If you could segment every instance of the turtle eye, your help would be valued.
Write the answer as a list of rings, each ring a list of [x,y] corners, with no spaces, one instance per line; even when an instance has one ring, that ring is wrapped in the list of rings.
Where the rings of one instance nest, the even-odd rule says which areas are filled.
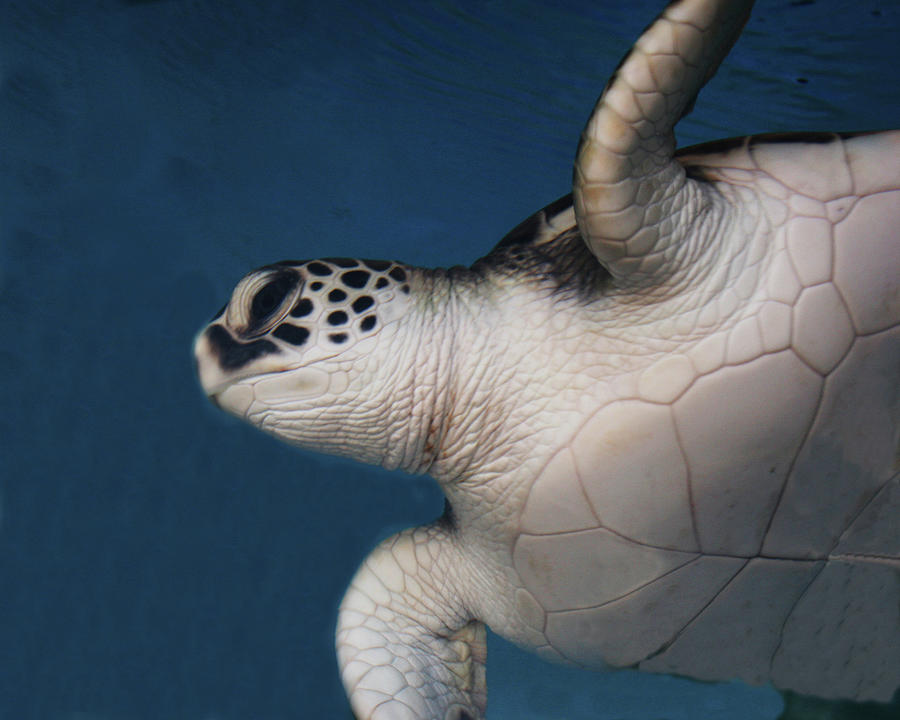
[[[255,293],[251,302],[249,317],[249,324],[253,326],[262,324],[281,307],[285,299],[296,283],[295,279],[285,274],[281,274],[271,280]]]
[[[300,275],[289,270],[255,272],[241,281],[236,289],[227,312],[228,324],[243,335],[249,337],[257,336],[265,333],[281,320],[286,313],[298,292],[300,284]]]

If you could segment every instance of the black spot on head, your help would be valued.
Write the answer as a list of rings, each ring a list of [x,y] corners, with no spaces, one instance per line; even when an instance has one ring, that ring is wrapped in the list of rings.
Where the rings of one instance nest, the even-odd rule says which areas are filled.
[[[408,295],[410,291],[410,288],[408,284],[404,284],[401,288],[401,290],[403,293]]]
[[[322,277],[330,276],[333,272],[331,268],[320,262],[314,261],[307,264],[306,267],[307,271],[314,275]]]
[[[321,290],[324,286],[325,285],[321,282],[319,281],[315,281],[310,284],[310,289],[313,291],[317,291]]]
[[[376,315],[370,315],[362,319],[360,323],[360,329],[363,331],[370,331],[376,324]]]
[[[351,270],[353,271],[344,272],[341,276],[342,282],[349,287],[356,289],[363,288],[367,283],[370,277],[371,273],[364,270]]]
[[[301,298],[295,305],[290,312],[291,317],[304,317],[310,314],[314,308],[312,301],[308,298]]]
[[[330,340],[336,344],[341,344],[345,342],[348,338],[347,333],[333,333],[328,336]]]
[[[309,330],[305,328],[292,325],[287,323],[283,323],[272,332],[272,335],[291,344],[299,346],[304,344],[308,338],[310,334]]]
[[[389,284],[387,279],[383,277],[379,277],[377,281],[376,280],[375,288],[377,289],[381,289],[385,287]]]
[[[378,260],[363,260],[363,263],[369,268],[376,271],[382,271],[386,270],[390,267],[392,263],[388,261]]]
[[[206,331],[206,336],[212,351],[217,358],[221,367],[226,370],[235,370],[264,355],[278,352],[278,347],[269,340],[261,339],[246,343],[237,342],[221,325],[212,325]]]
[[[342,268],[351,268],[358,267],[360,263],[356,260],[351,258],[325,258],[325,260],[334,264]]]
[[[299,277],[293,272],[286,271],[278,273],[255,294],[250,305],[249,330],[262,324],[280,308],[286,297],[294,288],[299,281]]]
[[[404,270],[400,267],[395,267],[390,270],[389,274],[391,278],[398,282],[403,282],[407,280],[407,276]]]
[[[351,306],[354,312],[361,313],[368,309],[374,305],[374,301],[372,297],[365,295],[356,299]]]
[[[335,326],[341,325],[345,324],[348,320],[347,314],[343,311],[338,310],[331,313],[327,316],[327,321],[330,325]]]
[[[329,292],[328,296],[328,300],[332,302],[339,302],[345,300],[347,297],[347,293],[337,287]]]

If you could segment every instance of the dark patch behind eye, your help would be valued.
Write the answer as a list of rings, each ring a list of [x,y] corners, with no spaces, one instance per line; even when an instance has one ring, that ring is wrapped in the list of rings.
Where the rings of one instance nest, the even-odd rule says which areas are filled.
[[[360,326],[361,330],[366,331],[370,330],[375,326],[376,322],[376,315],[371,315],[366,317],[360,322]]]
[[[323,258],[328,262],[330,262],[342,268],[351,268],[356,267],[360,264],[357,260],[350,258],[343,258],[339,257],[337,258]]]
[[[327,318],[327,322],[331,325],[336,326],[344,324],[348,321],[348,315],[343,311],[338,310],[333,312],[329,314]]]
[[[334,270],[320,262],[314,261],[306,264],[306,269],[312,274],[323,277],[331,275]]]
[[[388,261],[380,260],[363,260],[363,263],[369,268],[376,271],[382,271],[386,270],[390,267],[392,263]]]
[[[304,344],[308,338],[310,333],[307,328],[295,326],[287,323],[283,323],[272,332],[272,335],[291,344],[299,346]]]
[[[376,289],[381,289],[387,286],[389,283],[387,279],[383,277],[379,277],[375,285]]]
[[[402,268],[398,267],[394,267],[388,274],[397,282],[403,282],[406,280],[407,276],[405,272]]]
[[[314,307],[312,301],[308,298],[301,298],[290,312],[291,317],[304,317],[308,315],[312,312]]]
[[[344,272],[341,276],[341,280],[348,286],[355,289],[359,289],[365,286],[369,279],[370,275],[369,271],[359,270],[351,270],[353,271]]]
[[[374,300],[369,296],[361,296],[354,301],[351,306],[354,312],[361,313],[368,309],[374,305]]]

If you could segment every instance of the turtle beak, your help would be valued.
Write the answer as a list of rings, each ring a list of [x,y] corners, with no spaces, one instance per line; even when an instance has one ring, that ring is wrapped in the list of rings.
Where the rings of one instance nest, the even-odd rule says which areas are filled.
[[[215,396],[217,391],[225,385],[227,378],[220,367],[217,356],[210,344],[206,328],[195,337],[193,345],[193,354],[196,373],[204,391],[211,400],[218,406]]]

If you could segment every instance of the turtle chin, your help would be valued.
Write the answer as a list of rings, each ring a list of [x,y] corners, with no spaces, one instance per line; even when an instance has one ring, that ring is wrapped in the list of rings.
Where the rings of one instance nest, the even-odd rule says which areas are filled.
[[[243,382],[237,382],[208,394],[209,399],[216,407],[245,420],[254,402],[253,387]]]

